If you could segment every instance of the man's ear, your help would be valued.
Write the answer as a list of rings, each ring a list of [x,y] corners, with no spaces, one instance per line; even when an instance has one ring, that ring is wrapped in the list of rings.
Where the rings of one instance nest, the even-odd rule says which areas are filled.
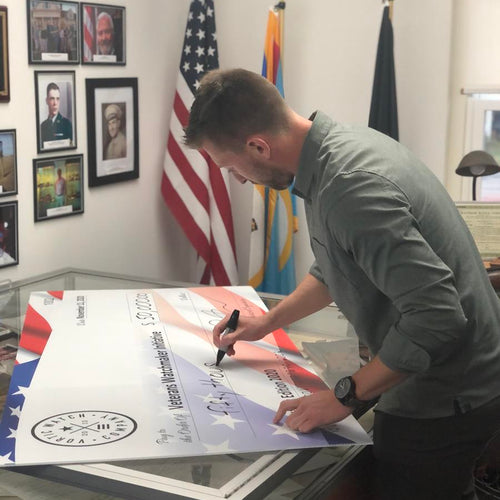
[[[271,155],[271,148],[269,142],[261,136],[252,136],[247,139],[246,144],[246,148],[248,153],[256,158],[265,159],[270,159]]]

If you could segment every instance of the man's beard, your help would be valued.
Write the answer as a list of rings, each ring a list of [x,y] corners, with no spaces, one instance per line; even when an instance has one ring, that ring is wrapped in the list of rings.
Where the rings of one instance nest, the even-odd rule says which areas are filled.
[[[106,42],[102,42],[100,46],[100,51],[101,55],[110,55],[112,51],[113,47],[113,43],[112,42],[104,41]]]

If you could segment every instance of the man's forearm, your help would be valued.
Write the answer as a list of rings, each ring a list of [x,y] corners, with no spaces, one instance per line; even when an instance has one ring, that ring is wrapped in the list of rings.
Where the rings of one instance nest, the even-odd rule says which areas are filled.
[[[266,316],[272,330],[289,324],[320,310],[330,304],[332,300],[327,287],[313,276],[309,273],[292,293],[281,301],[278,305],[270,310]]]
[[[383,363],[377,355],[371,361],[355,373],[352,377],[356,385],[356,397],[360,400],[370,400],[379,396],[384,392],[401,382],[408,377],[408,374],[392,370]]]

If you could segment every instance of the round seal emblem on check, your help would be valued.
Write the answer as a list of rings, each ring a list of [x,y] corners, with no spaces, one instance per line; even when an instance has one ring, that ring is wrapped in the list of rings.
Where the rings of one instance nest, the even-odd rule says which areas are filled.
[[[90,411],[84,410],[64,413],[49,417],[34,425],[31,432],[34,438],[45,443],[58,446],[79,447],[97,446],[115,442],[130,436],[137,428],[137,423],[131,418],[122,414],[106,411]]]

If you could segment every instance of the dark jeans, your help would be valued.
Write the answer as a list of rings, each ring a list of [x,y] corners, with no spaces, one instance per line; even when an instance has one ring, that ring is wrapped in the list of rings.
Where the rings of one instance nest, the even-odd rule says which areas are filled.
[[[475,462],[488,442],[500,428],[500,396],[492,401],[467,413],[445,418],[425,419],[415,419],[399,417],[376,411],[374,426],[374,453],[377,460],[378,473],[377,478],[378,497],[382,500],[471,500],[476,498],[473,486],[473,471]]]

